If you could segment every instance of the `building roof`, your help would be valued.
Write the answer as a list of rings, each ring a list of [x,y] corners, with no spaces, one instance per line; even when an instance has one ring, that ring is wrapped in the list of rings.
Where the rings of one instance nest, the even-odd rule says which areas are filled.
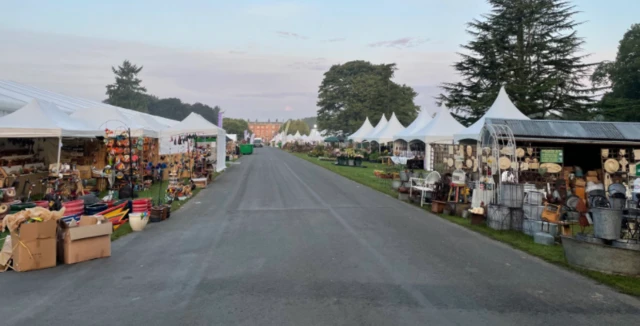
[[[509,126],[513,133],[515,138],[565,139],[588,140],[627,141],[640,141],[640,122],[617,122],[595,121],[577,121],[555,120],[525,120],[509,119],[487,118],[485,124],[501,124]]]

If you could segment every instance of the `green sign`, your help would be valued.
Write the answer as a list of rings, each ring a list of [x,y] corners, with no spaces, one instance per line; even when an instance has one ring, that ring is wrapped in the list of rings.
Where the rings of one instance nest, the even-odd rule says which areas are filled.
[[[540,154],[540,162],[543,163],[557,163],[562,164],[563,162],[563,150],[561,149],[541,149]]]
[[[200,136],[196,138],[197,142],[214,142],[216,141],[216,137],[214,136],[207,137],[203,136]]]

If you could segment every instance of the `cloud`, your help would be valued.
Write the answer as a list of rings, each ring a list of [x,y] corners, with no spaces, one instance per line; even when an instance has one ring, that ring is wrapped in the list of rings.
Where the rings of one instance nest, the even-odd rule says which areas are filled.
[[[306,40],[308,39],[308,37],[300,35],[296,33],[289,32],[283,31],[276,31],[276,35],[277,33],[280,37],[287,38],[299,39]]]
[[[323,42],[331,43],[340,42],[346,41],[346,38],[333,38],[331,39],[323,40]]]
[[[294,110],[293,109],[291,106],[286,106],[284,109],[284,111],[290,112]]]
[[[393,40],[381,41],[377,42],[368,44],[369,47],[379,47],[400,48],[409,48],[418,46],[425,43],[431,39],[405,37],[398,39]]]
[[[228,54],[247,54],[247,52],[245,51],[238,51],[232,50],[228,52],[230,53]]]

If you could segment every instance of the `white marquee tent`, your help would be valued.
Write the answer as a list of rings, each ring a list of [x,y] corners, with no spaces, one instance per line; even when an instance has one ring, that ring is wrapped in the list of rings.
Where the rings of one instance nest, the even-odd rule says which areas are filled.
[[[454,135],[454,140],[457,141],[468,139],[477,140],[481,131],[484,126],[486,118],[516,119],[521,120],[530,120],[527,116],[522,113],[513,103],[510,99],[503,85],[500,90],[496,99],[492,105],[480,119],[470,126]]]
[[[404,129],[404,127],[399,121],[393,112],[392,115],[388,122],[384,125],[385,126],[368,138],[371,141],[375,141],[381,144],[385,144],[389,142],[393,141],[393,136]]]
[[[440,107],[438,112],[434,119],[425,126],[408,137],[412,140],[416,139],[423,141],[426,145],[425,170],[431,170],[431,149],[429,144],[439,142],[448,142],[453,143],[454,136],[453,135],[463,130],[464,126],[457,121],[445,106]]]
[[[433,120],[432,116],[426,109],[422,109],[416,119],[406,128],[394,135],[393,140],[403,140],[409,142],[415,139],[411,135],[416,132],[425,126]]]
[[[386,126],[387,122],[388,122],[386,118],[383,114],[380,120],[376,126],[369,132],[365,134],[361,135],[362,141],[372,141],[376,134]]]
[[[0,118],[0,138],[17,138],[64,137],[93,138],[104,134],[98,129],[92,128],[81,121],[70,117],[55,105],[42,100],[34,99],[18,110],[11,113]]]
[[[216,136],[216,171],[219,172],[226,168],[226,164],[225,160],[226,154],[226,131],[223,129],[216,126],[197,113],[192,113],[179,123],[169,128],[162,131],[161,134],[164,137],[171,137],[186,134],[195,134],[199,136]]]
[[[355,142],[362,142],[363,140],[363,136],[367,135],[368,133],[374,129],[367,116],[364,122],[359,129],[348,137],[349,140],[353,140]]]
[[[104,133],[105,129],[124,131],[130,129],[132,137],[138,137],[142,136],[154,138],[159,138],[158,131],[150,129],[139,123],[135,120],[130,118],[115,107],[105,107],[103,108],[91,108],[79,109],[69,115],[71,117],[81,121],[95,130],[100,130]]]

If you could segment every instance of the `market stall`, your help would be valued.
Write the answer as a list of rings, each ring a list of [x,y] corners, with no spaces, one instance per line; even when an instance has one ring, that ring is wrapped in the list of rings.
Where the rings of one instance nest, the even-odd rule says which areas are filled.
[[[427,170],[432,170],[435,163],[432,150],[433,144],[453,144],[453,135],[463,129],[464,127],[452,116],[447,108],[443,106],[439,108],[438,112],[434,118],[420,129],[414,131],[410,134],[404,136],[404,139],[419,140],[426,144],[425,162],[424,169]]]

